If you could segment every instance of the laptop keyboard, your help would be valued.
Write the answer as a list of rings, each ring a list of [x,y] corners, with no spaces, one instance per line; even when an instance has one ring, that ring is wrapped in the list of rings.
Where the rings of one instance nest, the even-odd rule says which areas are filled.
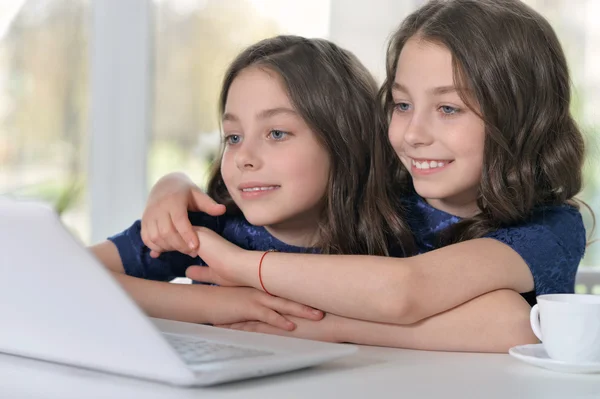
[[[261,356],[272,355],[274,352],[265,351],[208,341],[192,336],[179,335],[164,333],[164,336],[170,344],[180,355],[188,365],[193,365],[206,363]]]

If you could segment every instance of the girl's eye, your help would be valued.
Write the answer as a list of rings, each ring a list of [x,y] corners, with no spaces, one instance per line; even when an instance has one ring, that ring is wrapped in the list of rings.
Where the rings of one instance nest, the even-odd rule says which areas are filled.
[[[459,112],[459,109],[451,106],[448,106],[444,105],[439,108],[441,112],[445,115],[453,115]]]
[[[242,138],[240,135],[236,135],[235,134],[231,135],[227,135],[225,138],[225,143],[228,144],[237,144],[241,142]]]
[[[406,112],[410,110],[410,104],[403,102],[399,102],[395,104],[394,103],[394,108],[399,111],[402,112]]]
[[[275,140],[282,140],[287,137],[289,133],[279,130],[272,130],[269,132],[269,136]]]

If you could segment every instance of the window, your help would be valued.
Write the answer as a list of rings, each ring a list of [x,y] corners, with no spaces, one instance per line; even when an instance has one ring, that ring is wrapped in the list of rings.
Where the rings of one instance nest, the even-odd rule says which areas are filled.
[[[85,197],[87,139],[88,90],[87,23],[88,4],[83,0],[36,0],[20,1],[1,2],[0,9],[0,164],[0,194],[20,198],[32,198],[41,199],[54,205],[74,232],[84,240],[89,236],[89,219]]]
[[[531,6],[547,18],[554,28],[562,44],[567,56],[573,83],[574,93],[572,111],[577,121],[584,132],[587,143],[587,161],[585,172],[584,189],[580,196],[594,211],[598,222],[600,222],[600,176],[597,172],[600,168],[600,114],[596,111],[600,105],[600,28],[594,16],[600,14],[600,3],[592,0],[525,0]],[[600,241],[588,247],[582,266],[600,266]],[[594,223],[591,214],[588,210],[582,207],[582,213],[589,234]],[[599,236],[597,227],[595,237]]]

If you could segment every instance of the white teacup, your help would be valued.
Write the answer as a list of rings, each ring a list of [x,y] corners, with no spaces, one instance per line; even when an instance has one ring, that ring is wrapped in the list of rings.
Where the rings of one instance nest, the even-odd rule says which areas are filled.
[[[600,363],[600,295],[564,294],[551,294],[537,296],[537,304],[531,309],[530,318],[531,326],[534,333],[542,342],[549,358],[570,363]]]

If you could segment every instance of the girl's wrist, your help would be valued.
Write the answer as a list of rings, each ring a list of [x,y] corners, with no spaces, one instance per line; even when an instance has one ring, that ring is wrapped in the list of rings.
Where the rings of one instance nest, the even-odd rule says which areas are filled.
[[[327,323],[327,328],[328,334],[330,338],[330,342],[339,343],[350,342],[350,340],[346,333],[346,329],[344,325],[344,318],[333,314],[326,313],[323,320],[319,321],[322,323]]]
[[[237,275],[239,278],[242,285],[253,287],[262,291],[259,274],[259,267],[260,261],[264,253],[263,251],[259,251],[243,250],[242,254],[236,258],[236,263]]]

